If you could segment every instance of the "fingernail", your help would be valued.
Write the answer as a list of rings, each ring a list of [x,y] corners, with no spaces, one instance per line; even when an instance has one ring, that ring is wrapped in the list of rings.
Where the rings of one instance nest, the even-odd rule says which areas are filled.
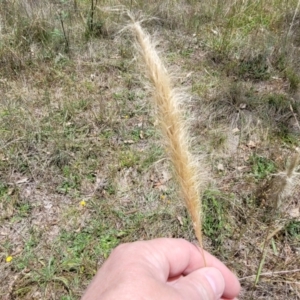
[[[219,300],[223,294],[225,286],[225,282],[223,277],[221,273],[218,269],[214,268],[206,268],[205,273],[204,275],[211,286],[213,290],[216,297],[216,298],[214,299]]]

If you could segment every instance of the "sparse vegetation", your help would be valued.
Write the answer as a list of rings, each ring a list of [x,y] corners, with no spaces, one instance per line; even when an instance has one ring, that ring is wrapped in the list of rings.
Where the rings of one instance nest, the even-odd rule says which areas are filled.
[[[300,229],[298,155],[300,129],[299,80],[300,76],[299,43],[299,1],[258,0],[240,1],[197,1],[193,0],[155,1],[88,0],[80,1],[16,1],[0,0],[0,251],[0,299],[78,299],[100,265],[118,243],[158,237],[182,237],[195,242],[192,223],[180,198],[158,129],[156,117],[148,101],[151,96],[134,59],[133,37],[126,31],[119,32],[128,22],[121,14],[121,4],[135,14],[141,11],[147,21],[142,24],[158,41],[158,47],[165,64],[176,74],[175,86],[187,88],[192,97],[185,107],[190,120],[194,154],[203,156],[213,179],[203,196],[203,223],[204,247],[220,258],[240,277],[243,288],[240,299],[300,299],[299,245]]]

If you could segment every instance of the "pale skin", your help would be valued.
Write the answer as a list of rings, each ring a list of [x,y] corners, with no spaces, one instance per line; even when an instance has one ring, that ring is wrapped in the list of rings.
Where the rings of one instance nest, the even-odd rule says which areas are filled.
[[[117,247],[99,270],[84,294],[81,300],[114,300],[116,299],[133,300],[137,299],[148,300],[160,299],[165,300],[203,300],[236,299],[240,290],[240,285],[238,280],[234,274],[220,261],[206,251],[202,251],[196,246],[182,239],[172,239],[163,238],[147,241],[140,241],[121,245]],[[203,253],[205,257],[205,263],[203,257]]]

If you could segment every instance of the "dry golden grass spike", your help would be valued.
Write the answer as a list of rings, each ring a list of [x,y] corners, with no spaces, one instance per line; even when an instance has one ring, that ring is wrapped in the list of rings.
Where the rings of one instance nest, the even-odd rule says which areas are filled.
[[[141,28],[140,23],[133,20],[133,24],[131,26],[136,38],[136,45],[139,50],[141,56],[145,67],[146,73],[151,83],[153,90],[153,97],[158,120],[166,141],[167,150],[174,168],[177,179],[180,185],[184,200],[192,220],[196,236],[200,245],[202,246],[201,213],[201,187],[199,179],[199,167],[198,162],[191,154],[189,150],[190,139],[186,128],[186,124],[183,118],[184,113],[180,109],[180,104],[184,100],[180,94],[176,91],[171,82],[171,78],[157,53],[149,35]],[[202,176],[201,184],[203,185],[205,176]]]

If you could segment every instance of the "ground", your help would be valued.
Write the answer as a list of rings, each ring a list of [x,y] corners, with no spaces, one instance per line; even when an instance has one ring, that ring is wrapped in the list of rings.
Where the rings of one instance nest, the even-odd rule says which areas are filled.
[[[163,237],[184,238],[197,244],[188,213],[182,200],[151,101],[151,91],[133,44],[134,39],[129,30],[123,30],[129,22],[116,5],[123,4],[141,19],[144,14],[142,26],[154,37],[159,53],[173,77],[174,86],[185,92],[184,115],[190,126],[193,154],[207,165],[210,180],[202,197],[204,247],[226,263],[240,279],[242,290],[239,299],[300,299],[300,222],[298,177],[300,128],[299,123],[299,1],[237,1],[227,6],[218,1],[150,1],[146,4],[141,1],[49,1],[27,1],[22,2],[0,1],[1,30],[0,58],[0,295],[4,299],[79,299],[92,277],[113,248],[120,243]]]

